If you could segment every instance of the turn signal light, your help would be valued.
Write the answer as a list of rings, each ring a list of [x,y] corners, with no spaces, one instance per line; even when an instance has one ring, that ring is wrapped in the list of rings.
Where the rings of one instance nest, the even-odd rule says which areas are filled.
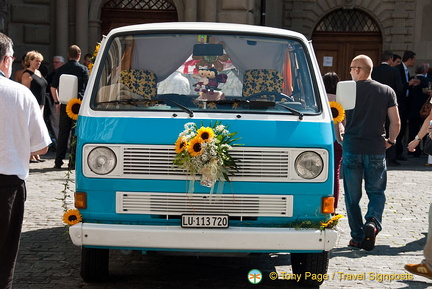
[[[333,197],[323,197],[322,200],[322,206],[321,210],[323,214],[330,214],[335,212],[334,204],[335,200],[335,198]]]
[[[86,193],[79,192],[75,192],[74,198],[75,200],[75,208],[80,209],[86,209],[87,207],[87,197]]]

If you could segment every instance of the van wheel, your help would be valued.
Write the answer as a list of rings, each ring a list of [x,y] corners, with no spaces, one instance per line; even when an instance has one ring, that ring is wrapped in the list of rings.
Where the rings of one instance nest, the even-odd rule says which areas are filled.
[[[86,248],[82,247],[81,266],[81,276],[84,281],[89,282],[98,282],[106,280],[108,278],[109,272],[108,268],[109,262],[109,249],[104,249]]]
[[[307,286],[312,286],[316,287],[321,285],[324,280],[324,275],[327,273],[329,260],[329,251],[325,251],[321,253],[291,253],[291,258],[292,270],[294,274],[301,274],[300,284]]]

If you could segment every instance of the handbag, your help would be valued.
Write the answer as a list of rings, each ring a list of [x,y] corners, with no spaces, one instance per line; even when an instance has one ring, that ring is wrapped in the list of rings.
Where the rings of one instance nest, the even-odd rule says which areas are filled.
[[[423,148],[423,152],[429,155],[432,155],[432,139],[429,137],[428,136],[424,144]]]
[[[425,103],[423,105],[419,112],[421,118],[424,119],[429,116],[432,107],[431,100],[431,96],[429,96]]]

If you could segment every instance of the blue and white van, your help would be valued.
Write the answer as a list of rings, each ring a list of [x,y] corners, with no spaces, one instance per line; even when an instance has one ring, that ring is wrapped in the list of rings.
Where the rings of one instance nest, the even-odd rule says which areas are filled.
[[[302,274],[304,283],[318,285],[323,281],[309,279],[304,273],[325,274],[328,266],[329,252],[335,245],[338,234],[336,230],[322,226],[333,214],[333,148],[334,136],[332,116],[311,42],[299,33],[281,29],[237,24],[207,23],[160,23],[128,26],[112,30],[102,41],[80,109],[77,127],[76,180],[75,206],[80,210],[83,221],[70,227],[70,235],[74,244],[82,247],[82,278],[87,281],[101,280],[108,276],[108,249],[166,252],[215,253],[291,253],[293,273]],[[203,181],[204,171],[191,166],[195,161],[189,155],[179,161],[179,154],[194,146],[197,155],[207,144],[186,138],[180,142],[190,128],[207,129],[207,137],[226,136],[225,155],[220,155],[209,182]]]

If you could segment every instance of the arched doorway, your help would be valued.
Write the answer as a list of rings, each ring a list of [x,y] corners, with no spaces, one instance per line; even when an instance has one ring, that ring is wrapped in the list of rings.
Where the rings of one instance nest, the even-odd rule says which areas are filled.
[[[167,22],[178,21],[177,11],[175,6],[172,1],[166,0],[109,0],[103,5],[101,13],[101,31],[102,35],[106,35],[111,29],[126,25],[161,22]]]
[[[351,79],[349,72],[349,66],[353,57],[360,54],[368,55],[373,61],[375,65],[379,64],[382,47],[382,38],[380,30],[376,22],[368,15],[362,11],[357,9],[338,9],[325,16],[317,25],[312,36],[313,45],[322,74],[330,71],[334,71],[340,76],[341,80],[346,80]]]

